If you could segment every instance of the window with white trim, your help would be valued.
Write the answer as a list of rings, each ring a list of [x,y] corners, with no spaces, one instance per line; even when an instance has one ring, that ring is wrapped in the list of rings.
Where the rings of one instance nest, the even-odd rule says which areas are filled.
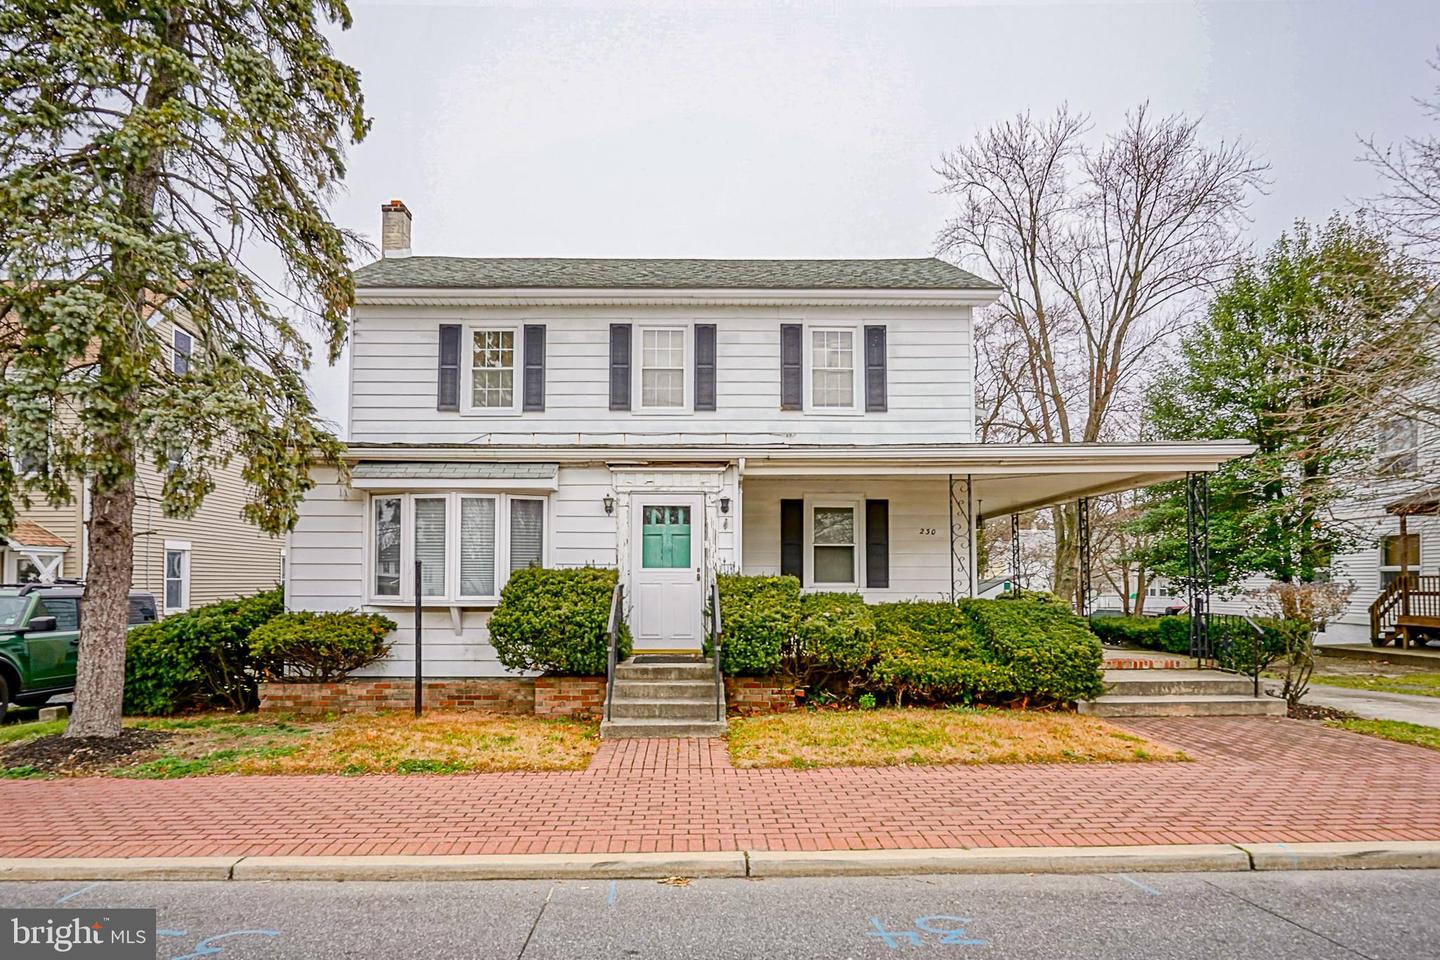
[[[369,568],[372,601],[413,601],[416,560],[420,562],[420,595],[440,603],[495,602],[510,573],[531,565],[544,566],[547,549],[547,511],[545,498],[501,493],[376,493],[370,497]]]
[[[1416,420],[1404,417],[1397,417],[1383,423],[1380,428],[1377,446],[1377,470],[1380,475],[1390,477],[1412,476],[1419,471],[1419,429]]]
[[[176,326],[172,333],[172,371],[177,375],[182,375],[188,372],[193,351],[193,338],[190,333]]]
[[[640,328],[640,405],[642,409],[665,409],[680,410],[685,408],[686,334],[685,328]]]
[[[468,365],[468,396],[470,409],[497,412],[513,411],[516,406],[517,333],[514,328],[490,328],[470,327],[470,361]]]
[[[164,582],[163,587],[165,613],[181,612],[189,608],[190,578],[190,544],[167,540],[164,555]]]
[[[813,584],[827,586],[856,586],[859,582],[858,559],[858,509],[856,504],[835,504],[817,503],[811,505],[809,554],[811,558],[810,577]]]
[[[1418,533],[1407,533],[1404,538],[1397,535],[1385,535],[1380,538],[1380,569],[1382,587],[1386,586],[1398,579],[1403,570],[1418,574],[1420,561],[1420,538]]]
[[[811,328],[810,409],[822,411],[851,411],[856,409],[857,386],[856,333],[855,328]]]

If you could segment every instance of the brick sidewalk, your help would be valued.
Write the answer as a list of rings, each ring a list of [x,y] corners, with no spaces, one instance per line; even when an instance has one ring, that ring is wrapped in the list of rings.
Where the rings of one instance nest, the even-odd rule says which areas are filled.
[[[225,777],[156,781],[101,779],[0,782],[0,807],[7,812],[0,856],[112,856],[454,854],[764,849],[789,850],[1348,840],[1440,839],[1433,806],[1440,793],[1440,753],[1286,720],[1213,718],[1126,721],[1134,731],[1187,750],[1193,763],[836,769],[808,771],[733,769],[721,741],[622,741],[605,743],[586,772],[457,776]]]

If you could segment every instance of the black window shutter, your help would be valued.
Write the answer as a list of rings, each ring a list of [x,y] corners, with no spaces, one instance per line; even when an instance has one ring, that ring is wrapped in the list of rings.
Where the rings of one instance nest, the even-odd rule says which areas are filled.
[[[781,400],[780,409],[785,410],[801,410],[803,406],[803,359],[802,328],[801,324],[782,324],[780,329],[781,339]]]
[[[524,329],[524,356],[523,411],[541,411],[545,410],[546,326],[542,324],[525,324]]]
[[[460,366],[461,338],[462,326],[457,324],[440,324],[439,329],[438,372],[437,387],[437,411],[459,411]]]
[[[889,584],[889,502],[885,499],[866,499],[865,504],[866,528],[865,532],[866,548],[866,586],[872,588],[888,588]]]
[[[614,410],[629,410],[631,406],[631,324],[610,324],[610,388],[609,409]]]
[[[782,499],[780,503],[781,575],[793,575],[804,582],[804,508],[802,499]]]
[[[695,385],[694,411],[716,411],[716,326],[712,324],[696,324],[694,328],[694,342]]]
[[[887,408],[887,360],[886,327],[882,325],[866,325],[864,329],[865,357],[865,391],[867,412],[885,412]]]

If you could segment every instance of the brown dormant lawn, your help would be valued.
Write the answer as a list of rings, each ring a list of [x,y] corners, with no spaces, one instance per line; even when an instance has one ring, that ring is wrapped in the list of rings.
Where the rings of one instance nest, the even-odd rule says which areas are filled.
[[[0,728],[0,777],[104,776],[149,779],[235,774],[281,774],[464,773],[585,769],[599,745],[598,724],[586,721],[486,714],[480,712],[436,713],[417,719],[406,713],[314,719],[250,714],[210,714],[164,718],[127,718],[126,729],[133,742],[121,756],[113,751],[70,754],[58,736],[64,723],[15,724]]]
[[[1066,712],[953,708],[941,709],[820,710],[731,719],[729,735],[730,755],[735,766],[807,768],[846,766],[1173,761],[1190,759],[1182,752],[1128,732],[1099,719]]]

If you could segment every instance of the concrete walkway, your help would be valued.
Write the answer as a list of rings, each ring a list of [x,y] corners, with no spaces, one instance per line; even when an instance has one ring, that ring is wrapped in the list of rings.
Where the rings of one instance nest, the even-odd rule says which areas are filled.
[[[1440,698],[1414,695],[1362,690],[1312,684],[1304,699],[1305,704],[1344,710],[1366,719],[1389,720],[1440,728]]]
[[[7,812],[0,857],[130,857],[458,855],[724,851],[794,851],[1440,840],[1433,802],[1440,793],[1440,752],[1285,719],[1216,717],[1127,720],[1120,724],[1139,735],[1183,749],[1194,762],[1036,764],[818,769],[736,769],[722,740],[607,740],[586,771],[445,776],[225,776],[156,781],[105,778],[0,781],[0,808]]]

